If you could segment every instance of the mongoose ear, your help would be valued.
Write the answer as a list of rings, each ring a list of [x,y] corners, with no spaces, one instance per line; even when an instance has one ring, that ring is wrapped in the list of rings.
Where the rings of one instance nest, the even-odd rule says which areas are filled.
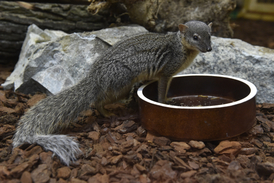
[[[188,28],[189,27],[183,24],[179,24],[179,26],[178,26],[181,33],[185,33],[187,30]]]
[[[214,23],[210,22],[208,25],[210,29],[211,32],[212,24]]]

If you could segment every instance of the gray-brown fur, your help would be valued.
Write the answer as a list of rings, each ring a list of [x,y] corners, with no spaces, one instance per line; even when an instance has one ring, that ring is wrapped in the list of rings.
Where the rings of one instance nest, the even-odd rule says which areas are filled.
[[[57,135],[61,128],[65,128],[69,123],[74,121],[80,112],[87,109],[92,104],[105,116],[111,115],[104,109],[104,105],[124,98],[129,92],[134,83],[144,80],[158,80],[159,84],[158,90],[159,94],[158,98],[159,102],[165,102],[168,88],[172,76],[189,66],[199,51],[206,52],[211,50],[210,31],[210,27],[202,22],[192,21],[182,25],[178,25],[180,30],[176,33],[170,33],[165,35],[152,33],[148,33],[131,37],[118,43],[111,48],[93,64],[88,75],[80,82],[76,85],[54,96],[50,96],[40,102],[29,110],[20,120],[13,142],[14,147],[18,146],[24,143],[37,143],[47,150],[53,151],[65,164],[69,165],[69,162],[76,159],[76,155],[81,152],[77,142],[71,137],[64,135]]]

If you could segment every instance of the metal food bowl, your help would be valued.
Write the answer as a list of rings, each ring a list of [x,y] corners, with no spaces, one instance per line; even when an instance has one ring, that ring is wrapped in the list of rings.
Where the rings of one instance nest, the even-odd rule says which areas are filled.
[[[138,90],[140,113],[142,124],[150,133],[167,137],[176,140],[202,140],[206,141],[227,139],[241,134],[252,128],[255,122],[256,108],[256,97],[257,89],[251,82],[241,79],[229,76],[205,74],[193,74],[189,75],[178,75],[173,78],[167,96],[171,104],[165,104],[157,102],[157,98],[158,94],[157,89],[158,82],[152,82],[142,86]]]

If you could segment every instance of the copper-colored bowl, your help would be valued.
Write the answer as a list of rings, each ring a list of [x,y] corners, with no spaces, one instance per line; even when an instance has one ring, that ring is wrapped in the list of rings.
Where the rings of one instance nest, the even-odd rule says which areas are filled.
[[[173,77],[167,97],[171,98],[183,96],[199,96],[197,99],[209,96],[215,96],[208,99],[213,101],[216,97],[220,97],[231,101],[229,103],[205,106],[178,106],[156,102],[158,94],[157,89],[157,82],[152,82],[142,86],[138,89],[138,94],[140,106],[140,113],[142,124],[150,133],[163,136],[177,140],[218,140],[227,139],[236,136],[245,132],[251,128],[255,122],[256,106],[256,101],[255,97],[257,92],[256,86],[248,81],[230,76],[205,74],[193,74],[189,75],[180,75]],[[201,103],[199,100],[196,105]]]

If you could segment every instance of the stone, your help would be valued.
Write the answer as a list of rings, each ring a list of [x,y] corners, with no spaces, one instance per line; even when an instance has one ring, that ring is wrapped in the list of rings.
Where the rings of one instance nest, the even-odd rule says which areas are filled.
[[[2,112],[10,114],[16,113],[16,111],[14,109],[2,106],[0,106],[0,112]]]
[[[117,164],[123,157],[123,155],[119,155],[117,156],[112,156],[109,161],[111,164]]]
[[[42,30],[34,24],[28,27],[28,31],[20,54],[19,60],[13,72],[2,85],[5,89],[9,89],[13,88],[17,91],[29,94],[40,92],[48,94],[56,94],[63,90],[72,86],[79,82],[89,71],[89,69],[93,63],[100,55],[104,53],[107,48],[124,38],[138,33],[147,32],[146,29],[138,25],[126,26],[105,29],[98,31],[68,34],[62,31]]]
[[[264,144],[266,148],[266,152],[272,154],[274,153],[274,143],[266,142],[264,142]]]
[[[28,28],[28,33],[21,51],[20,58],[13,73],[8,77],[6,81],[2,86],[6,89],[14,88],[18,91],[26,93],[34,93],[38,91],[49,94],[55,94],[78,83],[88,72],[90,67],[96,58],[102,54],[109,47],[119,40],[130,35],[147,31],[143,27],[137,26],[128,26],[105,29],[99,31],[82,33],[68,34],[60,31],[40,30],[37,26],[33,25]],[[256,98],[258,103],[274,103],[274,97],[271,96],[274,92],[274,81],[268,78],[273,78],[274,66],[274,50],[258,46],[254,46],[238,39],[231,39],[212,36],[212,51],[207,53],[199,53],[191,66],[178,74],[216,74],[233,76],[247,80],[251,82],[257,87],[258,91]],[[108,39],[113,37],[116,39]]]
[[[138,164],[133,165],[142,173],[143,173],[147,172],[146,168],[143,166],[137,163]]]
[[[171,140],[165,137],[154,137],[153,142],[156,144],[160,146],[164,146],[169,145],[171,141],[169,141]]]
[[[28,151],[24,153],[25,158],[26,157],[29,157],[35,154],[37,154],[37,155],[41,153],[43,151],[41,146],[36,146],[34,147]]]
[[[1,138],[5,137],[6,133],[7,134],[13,133],[11,132],[15,130],[15,127],[11,125],[7,125],[9,124],[5,125],[4,126],[0,128],[0,136]],[[13,110],[14,109],[8,108],[9,109]],[[1,108],[0,106],[0,110],[1,112]]]
[[[45,183],[49,181],[50,179],[50,173],[48,169],[48,166],[45,164],[41,164],[37,167],[39,168],[37,168],[31,172],[31,175],[33,182]]]
[[[27,171],[25,171],[22,175],[20,179],[21,182],[24,183],[32,183],[32,181],[31,174]]]
[[[125,133],[131,132],[137,129],[138,126],[137,123],[136,123],[132,120],[127,120],[125,121],[120,125],[115,128],[114,129],[114,130],[119,132],[120,133],[124,134]]]
[[[177,174],[177,172],[171,169],[172,163],[170,161],[164,160],[159,160],[159,161],[155,163],[155,164],[150,171],[149,176],[150,177],[153,179],[160,180],[164,182],[173,182],[171,181],[166,181],[169,180],[174,180],[176,178]]]
[[[28,106],[32,107],[33,106],[38,102],[46,97],[46,95],[44,94],[36,94],[30,98],[27,103],[28,105]]]
[[[136,150],[137,153],[141,152],[142,153],[148,153],[149,149],[148,145],[144,144],[143,142],[140,147]]]
[[[263,146],[263,142],[259,141],[261,140],[256,139],[252,139],[251,142],[253,144],[260,148]]]
[[[131,170],[130,174],[135,177],[141,176],[139,175],[141,174],[140,171],[135,167],[137,166],[133,166],[133,168]]]
[[[75,178],[72,178],[70,181],[70,183],[86,183],[86,181]]]
[[[247,80],[253,83],[257,87],[258,91],[256,98],[258,103],[274,103],[274,97],[272,97],[274,92],[274,80],[268,78],[273,78],[274,66],[274,50],[263,47],[258,46],[254,46],[238,39],[233,39],[216,37],[212,36],[212,51],[205,54],[201,53],[195,58],[193,64],[187,69],[180,74],[216,74],[233,76]]]
[[[200,168],[199,164],[195,163],[197,162],[192,161],[188,161],[189,166],[193,169],[196,170]]]
[[[8,161],[9,164],[12,164],[18,156],[20,151],[22,150],[18,148],[20,147],[15,147],[17,148],[14,148],[12,153]],[[5,153],[5,151],[2,151],[2,153]],[[8,153],[7,151],[6,154]]]
[[[105,174],[103,175],[99,174],[95,174],[97,175],[91,177],[88,179],[88,183],[105,183],[109,182],[109,175]]]
[[[32,167],[37,163],[39,159],[39,155],[37,154],[33,154],[35,155],[32,155],[29,159],[28,163],[29,167]]]
[[[68,167],[64,167],[57,169],[57,177],[60,178],[66,179],[70,177],[71,169]]]
[[[238,155],[237,159],[236,160],[240,163],[241,167],[246,168],[250,168],[251,165],[250,160],[246,155]]]
[[[200,141],[196,141],[192,140],[189,142],[189,145],[193,148],[199,149],[203,149],[205,146],[204,142]]]
[[[140,153],[134,154],[136,153],[129,155],[125,155],[123,156],[123,160],[127,163],[131,164],[135,164],[141,162],[142,158],[142,155]]]
[[[255,148],[249,147],[251,148],[241,148],[240,154],[248,155],[255,154],[258,150],[259,149]]]
[[[261,125],[257,125],[251,129],[250,132],[251,134],[256,135],[262,135],[264,132],[263,127],[262,129]]]
[[[57,183],[57,181],[58,180],[51,178],[49,182],[50,183]]]
[[[154,138],[156,137],[152,134],[148,132],[147,131],[146,137],[146,141],[150,143],[152,143]]]
[[[234,154],[240,151],[241,147],[241,144],[239,142],[235,141],[221,141],[218,146],[214,149],[214,152],[218,154]]]
[[[151,181],[147,175],[145,174],[143,174],[139,176],[140,180],[141,183],[147,183],[151,182]]]
[[[70,180],[72,178],[76,178],[78,174],[78,168],[73,168],[71,171]]]
[[[262,108],[268,110],[269,109],[273,109],[274,108],[274,104],[266,103],[262,105]]]
[[[146,130],[141,126],[137,128],[136,133],[141,137],[145,137],[146,135]]]
[[[20,183],[22,182],[18,179],[10,179],[12,180],[8,180],[7,183]],[[6,182],[5,180],[4,182]]]
[[[172,147],[177,151],[181,153],[185,153],[187,149],[188,150],[191,148],[187,143],[183,142],[173,142],[169,145]]]
[[[25,163],[20,164],[14,168],[10,171],[10,175],[12,176],[19,177],[17,176],[21,177],[20,176],[23,172],[23,171],[27,169],[29,165],[28,162],[23,162]]]
[[[254,168],[257,164],[262,163],[262,157],[261,157],[258,155],[251,157],[250,161],[251,165],[251,168]]]
[[[123,151],[123,149],[127,149],[130,148],[131,149],[134,143],[134,140],[128,140],[126,141],[121,143],[121,151]]]
[[[227,169],[232,171],[236,171],[242,169],[242,168],[239,162],[237,161],[232,161],[229,165]]]
[[[92,139],[95,143],[97,143],[100,137],[100,133],[95,131],[92,131],[88,133],[88,138]]]
[[[274,122],[271,121],[266,118],[265,118],[261,116],[257,116],[256,118],[260,123],[261,121],[261,124],[265,132],[267,132],[274,131]]]
[[[103,157],[102,156],[101,165],[103,165],[104,166],[108,164],[108,162],[107,158]]]
[[[82,166],[80,170],[80,178],[84,176],[92,175],[96,173],[96,169],[93,167],[87,164],[86,164],[82,165]]]
[[[195,170],[189,170],[191,171],[184,172],[180,174],[180,177],[184,179],[184,178],[188,178],[193,176],[198,172]]]
[[[69,183],[67,181],[61,178],[58,180],[58,183]]]
[[[52,163],[53,159],[52,161],[52,154],[54,154],[50,151],[46,152],[44,152],[40,153],[40,159],[43,164],[48,164],[48,165]]]
[[[0,180],[7,178],[10,174],[10,173],[7,168],[8,167],[0,165]]]
[[[258,163],[256,166],[256,171],[258,172],[259,176],[267,176],[265,177],[272,175],[270,174],[274,173],[274,163],[266,162],[262,163]]]

